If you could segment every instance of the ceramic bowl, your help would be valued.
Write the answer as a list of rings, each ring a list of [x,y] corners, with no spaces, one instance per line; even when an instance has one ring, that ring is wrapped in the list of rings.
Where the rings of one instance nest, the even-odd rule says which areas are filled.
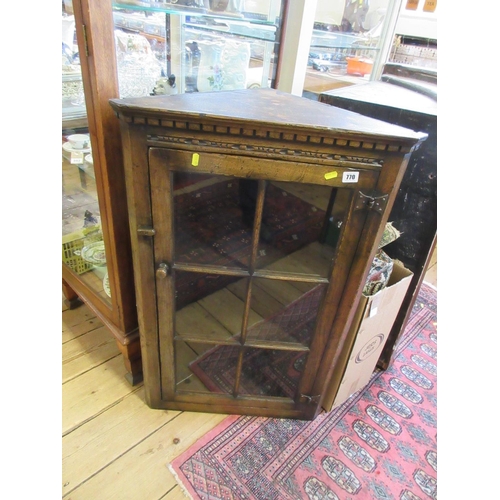
[[[68,140],[71,145],[72,149],[85,149],[89,147],[90,143],[90,139],[88,135],[82,134],[71,134],[73,135],[68,136]]]

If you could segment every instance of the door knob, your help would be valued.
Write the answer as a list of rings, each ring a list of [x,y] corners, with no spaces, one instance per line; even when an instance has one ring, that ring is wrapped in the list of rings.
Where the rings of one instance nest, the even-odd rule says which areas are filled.
[[[167,264],[163,262],[159,264],[157,268],[156,273],[157,278],[163,279],[167,277],[170,273],[170,266]]]

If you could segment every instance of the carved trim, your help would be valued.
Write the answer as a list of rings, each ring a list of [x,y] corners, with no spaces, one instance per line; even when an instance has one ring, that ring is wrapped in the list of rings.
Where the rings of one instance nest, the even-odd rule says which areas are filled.
[[[313,151],[306,151],[296,148],[278,148],[270,146],[242,144],[242,143],[223,142],[210,140],[181,137],[153,135],[147,134],[147,142],[162,143],[168,146],[179,144],[198,147],[202,146],[235,151],[250,151],[281,156],[309,158],[319,160],[328,160],[345,161],[361,163],[379,166],[383,163],[383,159],[368,158],[359,156],[343,155]]]
[[[402,145],[398,145],[382,139],[378,142],[373,142],[373,139],[366,141],[361,141],[357,139],[335,138],[322,135],[320,131],[311,130],[314,135],[275,130],[267,130],[259,128],[253,128],[246,126],[241,127],[224,125],[210,124],[199,122],[181,120],[165,119],[161,119],[150,117],[124,115],[117,112],[117,116],[129,123],[144,125],[160,126],[165,128],[197,132],[218,133],[230,136],[254,137],[299,143],[310,144],[314,146],[321,145],[326,145],[358,148],[375,151],[384,151],[400,153],[410,153],[415,148]]]

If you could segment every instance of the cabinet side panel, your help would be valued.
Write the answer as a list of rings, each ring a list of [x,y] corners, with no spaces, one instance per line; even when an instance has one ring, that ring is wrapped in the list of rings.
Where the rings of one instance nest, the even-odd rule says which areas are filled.
[[[152,219],[150,199],[150,186],[147,161],[147,150],[144,127],[138,126],[129,126],[125,123],[121,122],[125,163],[125,170],[132,251],[136,289],[137,308],[143,365],[144,382],[146,390],[146,398],[150,406],[154,407],[158,405],[161,399],[160,392],[160,370],[158,349],[156,305],[156,292],[154,274],[154,252],[152,236],[138,236],[137,227],[152,227]]]
[[[112,295],[113,306],[108,318],[121,333],[120,343],[127,344],[127,336],[136,334],[137,323],[133,282],[126,198],[123,194],[125,192],[121,140],[119,132],[119,125],[109,104],[109,99],[118,97],[118,88],[114,58],[109,57],[109,43],[113,44],[113,19],[110,4],[93,0],[84,0],[75,4],[75,16],[85,94],[89,128],[92,140],[92,151],[101,216]]]
[[[360,299],[365,281],[380,241],[403,176],[406,170],[410,155],[393,154],[387,156],[376,187],[376,192],[383,194],[389,194],[388,200],[382,214],[375,210],[370,210],[366,216],[366,220],[343,293],[337,315],[333,324],[330,334],[314,384],[313,393],[324,395],[325,388],[332,375],[335,366],[338,362],[341,352]]]

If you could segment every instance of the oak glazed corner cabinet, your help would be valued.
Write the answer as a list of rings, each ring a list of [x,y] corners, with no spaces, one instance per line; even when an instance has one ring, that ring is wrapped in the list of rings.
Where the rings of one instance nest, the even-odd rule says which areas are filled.
[[[320,410],[322,398],[341,349],[389,213],[412,151],[427,137],[423,134],[269,88],[110,100],[121,126],[146,399],[152,408],[244,414],[313,420]]]

